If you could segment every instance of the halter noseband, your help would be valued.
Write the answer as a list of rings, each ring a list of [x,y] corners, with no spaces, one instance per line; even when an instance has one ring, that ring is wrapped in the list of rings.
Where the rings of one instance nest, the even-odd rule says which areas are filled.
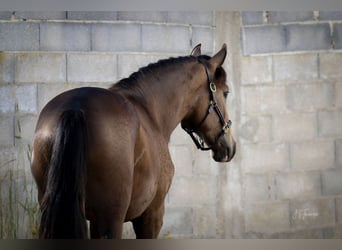
[[[198,149],[203,150],[211,150],[212,146],[205,147],[204,140],[200,137],[195,135],[195,131],[199,129],[203,124],[208,117],[210,113],[214,110],[218,116],[221,124],[222,125],[222,129],[221,131],[216,138],[215,142],[223,135],[227,133],[232,124],[232,121],[230,120],[226,122],[220,108],[217,103],[216,94],[215,96],[216,90],[216,86],[214,82],[212,81],[208,67],[205,61],[200,59],[199,58],[198,62],[204,65],[208,81],[210,93],[210,103],[208,107],[207,111],[204,117],[199,123],[198,125],[191,129],[186,128],[182,126],[182,127],[190,136],[197,147]]]

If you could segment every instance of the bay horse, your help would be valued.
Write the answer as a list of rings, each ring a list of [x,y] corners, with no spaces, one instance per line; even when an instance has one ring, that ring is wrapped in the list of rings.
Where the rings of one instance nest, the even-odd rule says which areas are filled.
[[[142,68],[128,77],[119,81],[108,89],[89,87],[83,87],[67,91],[53,98],[42,110],[36,125],[31,169],[38,188],[38,198],[41,214],[39,233],[39,238],[87,238],[87,219],[90,223],[90,238],[121,238],[123,222],[131,221],[137,238],[157,238],[162,226],[164,211],[164,200],[169,189],[174,172],[174,167],[169,153],[168,144],[172,132],[179,123],[191,137],[199,149],[212,151],[213,159],[219,162],[229,162],[235,154],[235,143],[231,130],[231,124],[225,103],[229,89],[226,83],[226,74],[222,66],[227,53],[226,44],[212,57],[201,55],[201,44],[194,48],[189,56],[165,59]]]

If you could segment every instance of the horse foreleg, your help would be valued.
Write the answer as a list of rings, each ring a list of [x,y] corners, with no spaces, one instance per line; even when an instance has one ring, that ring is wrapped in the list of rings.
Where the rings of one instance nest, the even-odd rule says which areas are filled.
[[[141,216],[137,218],[132,221],[134,230],[136,235],[137,240],[138,239],[153,239],[157,238],[161,229],[163,223],[164,209],[164,203],[157,208],[151,208],[145,211]]]

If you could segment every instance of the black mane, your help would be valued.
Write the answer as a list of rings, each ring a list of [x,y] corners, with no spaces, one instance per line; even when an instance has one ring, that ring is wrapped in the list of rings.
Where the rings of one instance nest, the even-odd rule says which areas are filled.
[[[183,64],[197,60],[197,57],[189,56],[185,56],[183,57],[173,57],[166,59],[162,59],[154,63],[150,63],[149,65],[142,67],[136,72],[132,73],[129,77],[125,78],[122,79],[115,84],[115,85],[120,86],[120,87],[125,89],[129,89],[135,86],[140,82],[147,77],[155,77],[159,75],[160,70],[165,69],[169,67],[175,66],[182,67]]]

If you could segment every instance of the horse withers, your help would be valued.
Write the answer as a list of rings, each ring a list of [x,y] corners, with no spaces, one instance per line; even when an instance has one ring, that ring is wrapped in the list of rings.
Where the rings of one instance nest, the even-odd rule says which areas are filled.
[[[213,160],[220,162],[229,162],[235,154],[235,143],[231,130],[231,123],[226,107],[226,98],[229,91],[226,81],[226,74],[222,66],[227,53],[226,44],[212,57],[201,55],[201,49],[199,44],[193,50],[190,56],[166,59],[142,68],[127,78],[121,80],[108,89],[85,87],[71,90],[54,97],[41,111],[35,131],[32,165],[32,172],[38,187],[38,196],[41,212],[39,238],[87,238],[86,220],[90,220],[90,233],[92,238],[121,238],[123,222],[131,221],[137,238],[156,238],[162,226],[164,211],[164,200],[169,189],[174,172],[174,168],[167,145],[171,134],[178,124],[190,135],[199,149],[212,151]]]

